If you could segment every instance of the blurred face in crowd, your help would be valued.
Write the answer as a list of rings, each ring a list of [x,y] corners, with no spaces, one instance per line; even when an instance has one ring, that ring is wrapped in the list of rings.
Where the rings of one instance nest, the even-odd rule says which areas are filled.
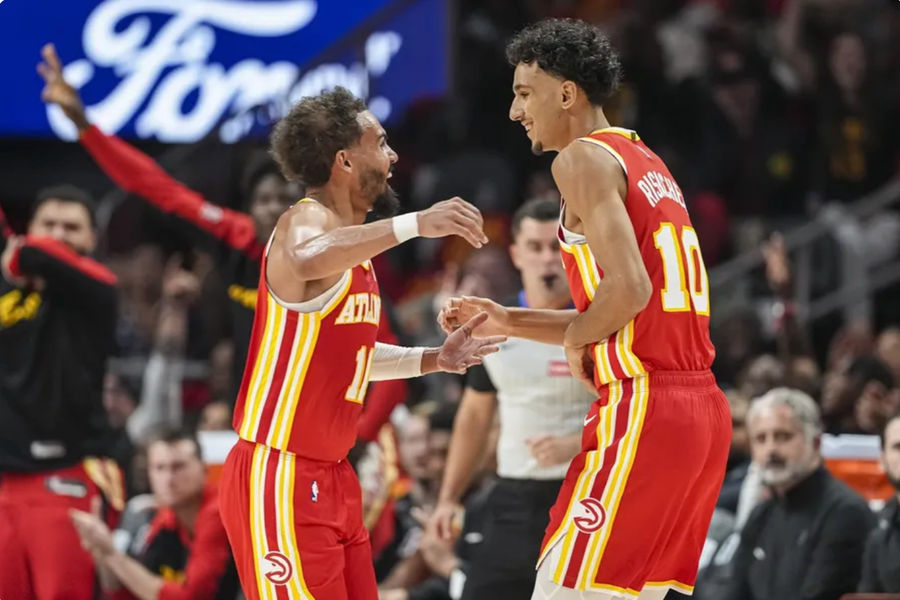
[[[231,426],[232,411],[227,403],[220,401],[216,401],[208,404],[203,408],[198,426],[198,431],[231,431]]]
[[[281,215],[293,202],[300,199],[297,184],[289,184],[280,176],[274,173],[270,173],[260,178],[253,190],[249,206],[249,211],[256,227],[257,237],[261,240],[267,240]]]
[[[411,478],[418,480],[428,479],[429,474],[429,424],[427,419],[419,415],[412,415],[403,426],[398,437],[398,448],[402,467]]]
[[[893,327],[884,331],[878,336],[876,346],[876,355],[889,366],[894,376],[895,382],[900,382],[900,328]]]
[[[732,438],[728,461],[729,467],[745,462],[750,455],[750,450],[749,435],[747,430],[746,421],[747,412],[749,407],[749,400],[739,392],[731,391],[726,394],[729,402],[732,418]]]
[[[862,390],[857,388],[845,372],[841,370],[827,373],[824,379],[821,400],[822,413],[824,418],[829,421],[852,414],[857,397]]]
[[[428,476],[431,480],[439,483],[442,479],[445,466],[451,438],[451,432],[447,430],[436,430],[431,431],[429,436],[428,465]]]
[[[526,216],[521,222],[515,238],[510,248],[510,256],[515,267],[520,271],[524,288],[527,294],[538,291],[549,292],[563,296],[568,296],[569,292],[567,281],[560,256],[556,221],[540,221]]]
[[[882,460],[885,471],[888,478],[896,490],[900,493],[900,417],[895,417],[888,422],[884,434],[882,453]]]
[[[103,392],[103,404],[106,411],[109,424],[114,429],[121,429],[135,409],[136,405],[136,399],[132,397],[128,390],[122,385],[119,376],[109,373],[104,377]]]
[[[509,118],[520,123],[525,129],[533,153],[539,155],[546,151],[562,149],[570,141],[565,139],[563,98],[565,94],[573,94],[577,88],[571,81],[565,81],[553,76],[541,69],[536,61],[531,63],[519,63],[515,69],[513,81],[514,96],[509,113]]]
[[[173,442],[157,441],[151,444],[148,449],[148,474],[151,490],[161,506],[176,508],[194,501],[202,494],[206,477],[205,467],[192,440],[185,439]]]
[[[42,203],[38,208],[29,224],[28,235],[51,237],[64,243],[78,253],[84,255],[91,253],[96,245],[96,236],[88,209],[80,203],[62,200],[51,199]]]
[[[764,484],[781,491],[785,491],[812,472],[819,464],[818,440],[809,439],[795,416],[791,408],[783,405],[777,405],[760,410],[747,424],[750,440],[752,460],[761,468],[761,476]]]
[[[852,92],[860,89],[864,81],[867,67],[865,49],[862,39],[854,33],[844,33],[837,36],[832,40],[830,48],[829,67],[836,84],[842,90],[846,92]]]
[[[718,76],[712,88],[713,99],[721,111],[733,124],[739,131],[743,131],[752,124],[757,113],[759,96],[759,86],[746,67],[746,58],[736,51],[724,51],[714,58],[715,66]]]

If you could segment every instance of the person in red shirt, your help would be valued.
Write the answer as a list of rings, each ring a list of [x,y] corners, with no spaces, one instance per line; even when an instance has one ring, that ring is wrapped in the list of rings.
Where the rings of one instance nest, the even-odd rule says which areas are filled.
[[[237,575],[224,528],[219,515],[217,488],[206,483],[206,472],[198,441],[192,434],[182,431],[169,431],[158,435],[149,445],[147,452],[149,482],[158,508],[141,543],[128,554],[115,547],[113,534],[99,518],[89,512],[72,510],[71,515],[84,547],[90,551],[98,567],[99,578],[106,594],[112,600],[234,600],[239,590]]]
[[[509,118],[523,125],[534,153],[558,152],[551,169],[562,198],[558,238],[576,311],[505,308],[485,299],[452,298],[440,316],[442,326],[451,331],[470,315],[484,310],[491,316],[478,334],[501,333],[564,346],[570,369],[598,398],[585,416],[581,452],[573,459],[553,509],[542,547],[533,598],[662,599],[670,589],[691,594],[700,556],[724,474],[731,438],[730,406],[709,370],[715,353],[709,335],[709,284],[698,240],[681,191],[665,164],[632,130],[610,126],[602,108],[617,86],[622,67],[608,39],[595,27],[578,20],[549,19],[524,28],[507,46],[508,61],[515,69]]]

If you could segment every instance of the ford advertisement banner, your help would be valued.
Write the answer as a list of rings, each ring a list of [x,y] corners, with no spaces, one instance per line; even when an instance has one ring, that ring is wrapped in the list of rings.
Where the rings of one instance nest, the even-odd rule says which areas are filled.
[[[5,0],[0,7],[0,38],[2,89],[0,93],[0,136],[74,138],[76,132],[56,107],[47,108],[40,100],[41,80],[35,70],[43,43],[54,42],[63,61],[65,77],[82,93],[89,118],[105,131],[129,137],[153,138],[163,142],[192,142],[211,134],[226,142],[264,133],[297,99],[340,84],[367,101],[371,110],[386,123],[398,118],[412,101],[445,93],[447,82],[447,20],[445,0],[84,0]]]

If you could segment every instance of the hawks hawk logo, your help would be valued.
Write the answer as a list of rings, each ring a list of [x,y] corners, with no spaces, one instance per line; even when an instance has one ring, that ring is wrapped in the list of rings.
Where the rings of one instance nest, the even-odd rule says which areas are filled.
[[[264,557],[273,567],[263,574],[271,582],[276,585],[286,585],[293,575],[293,567],[289,558],[281,552],[275,551],[270,551]]]
[[[606,513],[600,501],[594,498],[586,498],[579,501],[579,503],[582,508],[582,514],[574,518],[574,523],[578,529],[585,533],[592,533],[600,529],[604,524],[606,520]]]

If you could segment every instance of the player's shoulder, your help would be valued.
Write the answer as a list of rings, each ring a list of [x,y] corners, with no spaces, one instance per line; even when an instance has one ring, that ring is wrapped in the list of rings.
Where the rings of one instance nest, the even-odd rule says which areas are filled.
[[[554,176],[563,176],[561,177],[584,175],[586,171],[594,175],[614,174],[620,171],[620,164],[612,154],[601,146],[590,142],[591,138],[577,138],[570,143],[557,154],[551,166]]]
[[[276,232],[283,232],[292,227],[303,227],[319,229],[325,231],[335,228],[339,222],[337,215],[328,207],[310,198],[305,198],[298,201],[281,215],[276,226]]]

